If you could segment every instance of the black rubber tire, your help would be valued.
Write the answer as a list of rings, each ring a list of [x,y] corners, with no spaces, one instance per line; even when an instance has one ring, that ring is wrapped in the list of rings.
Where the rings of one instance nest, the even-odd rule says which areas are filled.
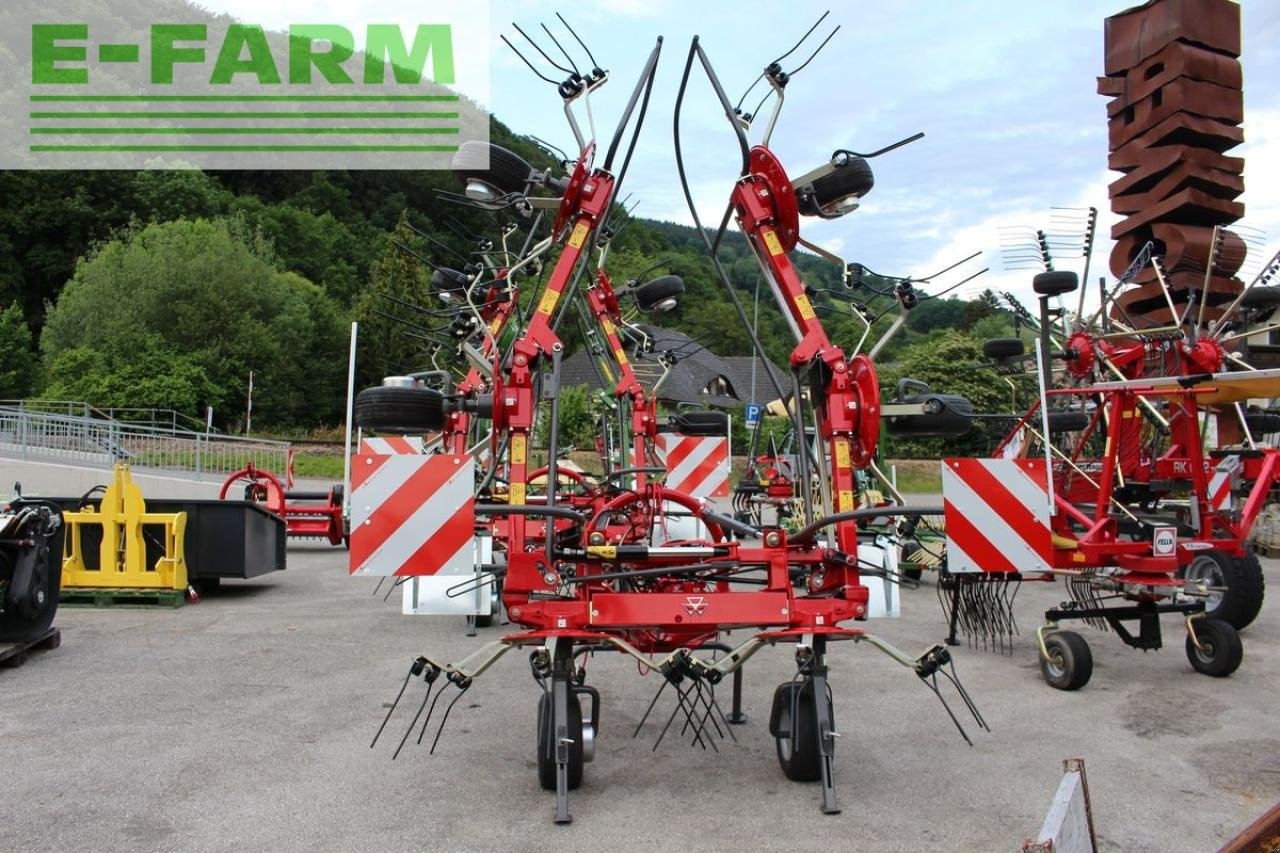
[[[1080,689],[1087,684],[1091,677],[1093,665],[1091,651],[1083,637],[1074,631],[1058,630],[1045,635],[1045,645],[1049,652],[1050,658],[1041,656],[1040,663],[1043,677],[1050,686],[1063,691],[1072,691]]]
[[[985,357],[998,360],[1023,356],[1026,352],[1025,343],[1021,338],[994,338],[986,340],[983,344],[983,352]]]
[[[1050,411],[1048,415],[1049,429],[1050,434],[1058,434],[1082,431],[1087,427],[1091,419],[1087,413],[1078,411]],[[1033,419],[1033,426],[1036,425]]]
[[[1260,613],[1265,593],[1265,583],[1261,566],[1256,555],[1250,548],[1243,557],[1236,558],[1217,550],[1198,551],[1192,561],[1179,569],[1179,576],[1188,580],[1205,580],[1209,586],[1220,586],[1226,589],[1220,595],[1206,601],[1205,618],[1225,621],[1237,630],[1242,630],[1252,623]]]
[[[357,396],[354,407],[356,423],[362,428],[386,434],[417,435],[441,429],[444,422],[444,395],[435,389],[388,386],[376,386],[362,390]]]
[[[455,301],[461,301],[464,297],[471,280],[464,272],[444,267],[435,269],[430,280],[430,288],[438,294],[443,293],[449,293]]]
[[[819,747],[813,686],[811,682],[805,682],[795,702],[796,724],[796,741],[793,745],[790,737],[775,737],[776,750],[779,764],[785,776],[792,781],[807,782],[816,781],[821,778],[821,756]],[[785,702],[784,706],[785,716],[779,720],[779,731],[790,731],[790,702]],[[791,690],[792,681],[779,686],[779,690]]]
[[[1243,647],[1237,630],[1222,619],[1199,619],[1194,623],[1196,634],[1200,642],[1200,649],[1196,646],[1189,633],[1186,639],[1186,652],[1189,662],[1196,671],[1212,677],[1227,677],[1237,670],[1243,660]]]
[[[675,275],[667,275],[652,280],[638,286],[634,291],[634,298],[641,311],[650,312],[662,301],[673,297],[677,298],[685,294],[685,287],[682,279]]]
[[[874,174],[869,164],[864,158],[854,157],[848,160],[846,164],[827,175],[814,181],[812,185],[812,192],[802,192],[796,197],[801,215],[834,218],[840,214],[823,213],[822,208],[831,203],[847,196],[862,198],[874,188]]]
[[[524,193],[533,169],[529,163],[517,154],[499,146],[475,140],[462,144],[453,157],[452,171],[465,184],[468,180],[477,179],[489,184],[503,194]],[[489,164],[487,170],[482,166],[487,148]]]
[[[1262,436],[1280,433],[1280,414],[1269,412],[1245,413],[1244,419],[1250,434],[1256,438]]]
[[[920,403],[929,400],[938,400],[942,405],[942,410],[935,414],[921,414],[897,416],[886,419],[885,426],[888,432],[895,436],[919,438],[948,437],[961,437],[972,429],[972,403],[962,396],[947,394],[929,394],[908,397],[900,401],[904,403]]]
[[[1078,274],[1072,271],[1047,271],[1037,274],[1033,279],[1033,289],[1036,294],[1043,296],[1058,296],[1076,291],[1079,286],[1079,279]]]
[[[43,548],[46,553],[43,574],[46,581],[41,585],[43,599],[33,612],[28,608],[24,608],[13,602],[5,601],[3,610],[0,614],[0,643],[23,643],[32,641],[45,633],[52,627],[59,600],[62,562],[59,555],[54,553],[43,543],[45,538],[37,536],[37,548]]]
[[[546,690],[539,699],[537,715],[537,768],[540,787],[545,790],[557,790],[556,773],[557,767],[554,757],[554,750],[549,748],[549,741],[555,735],[550,724],[552,702],[552,693]],[[568,701],[568,735],[573,741],[569,748],[568,785],[569,790],[577,789],[581,785],[584,765],[583,744],[583,724],[580,700],[571,691]]]
[[[1246,309],[1273,308],[1280,307],[1280,287],[1268,286],[1259,286],[1247,291],[1241,299],[1240,307]]]
[[[726,436],[728,432],[728,425],[729,421],[727,413],[716,411],[690,411],[676,414],[670,418],[670,425],[677,433],[687,436]]]
[[[920,581],[923,575],[923,569],[918,567],[912,568],[904,568],[901,572],[902,576],[913,581]]]

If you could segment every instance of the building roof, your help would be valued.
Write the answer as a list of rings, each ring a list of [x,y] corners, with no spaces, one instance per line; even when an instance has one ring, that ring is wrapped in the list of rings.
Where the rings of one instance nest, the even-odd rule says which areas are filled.
[[[751,363],[757,362],[756,396],[774,397],[763,360],[747,356],[723,357],[713,353],[700,343],[682,332],[642,323],[637,327],[648,338],[644,345],[637,343],[628,346],[628,354],[635,372],[642,385],[651,390],[661,380],[658,390],[659,400],[669,403],[689,403],[720,407],[736,407],[751,401]],[[565,386],[585,385],[593,390],[604,389],[606,384],[593,366],[590,354],[583,348],[562,362],[561,382]],[[674,356],[675,362],[665,376],[661,360],[666,353]],[[775,364],[774,369],[779,377],[786,375]]]

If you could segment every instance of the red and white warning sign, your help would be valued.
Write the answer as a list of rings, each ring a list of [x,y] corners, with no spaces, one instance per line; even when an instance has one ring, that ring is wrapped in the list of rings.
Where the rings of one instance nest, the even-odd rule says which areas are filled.
[[[942,463],[942,479],[947,541],[947,569],[953,572],[1001,572],[1042,573],[1051,571],[1053,552],[1045,462],[1041,459],[944,459]]]
[[[675,433],[658,433],[656,437],[656,447],[659,457],[663,459],[667,474],[665,485],[669,488],[696,497],[725,497],[729,495],[730,459],[728,436],[697,437],[680,435]]]
[[[360,454],[367,455],[423,454],[426,442],[422,437],[414,436],[387,436],[379,437],[363,438],[360,443]]]
[[[1239,455],[1228,455],[1223,458],[1216,467],[1213,474],[1208,483],[1208,502],[1211,509],[1223,512],[1230,511],[1232,507],[1233,492],[1238,483],[1243,466]]]
[[[353,461],[349,566],[351,574],[416,576],[473,573],[473,558],[475,469],[473,460],[467,456],[406,454],[361,454]]]

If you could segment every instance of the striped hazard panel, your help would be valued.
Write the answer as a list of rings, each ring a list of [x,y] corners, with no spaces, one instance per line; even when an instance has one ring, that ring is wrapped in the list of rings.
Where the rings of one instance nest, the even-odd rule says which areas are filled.
[[[444,574],[469,574],[473,572],[474,498],[474,461],[469,457],[445,455],[393,454],[362,454],[353,461],[349,566],[351,574],[417,576]]]
[[[1230,455],[1223,458],[1216,467],[1213,474],[1208,483],[1208,503],[1213,510],[1226,512],[1232,510],[1232,500],[1234,488],[1237,484],[1243,467],[1239,455]]]
[[[1052,571],[1053,547],[1044,459],[944,459],[942,463],[942,480],[947,542],[947,570],[954,572],[1002,572],[1040,573]]]
[[[387,437],[365,438],[360,441],[360,453],[366,455],[420,454],[424,452],[424,446],[435,443],[433,439],[426,439],[416,436],[385,436]]]
[[[696,497],[725,497],[729,495],[730,457],[728,436],[704,437],[685,436],[674,433],[658,433],[656,443],[658,452],[664,463],[667,473],[665,485],[669,488]]]

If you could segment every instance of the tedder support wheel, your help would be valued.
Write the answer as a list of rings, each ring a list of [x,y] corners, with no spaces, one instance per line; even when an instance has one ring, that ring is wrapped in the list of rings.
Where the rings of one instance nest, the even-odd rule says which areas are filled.
[[[554,735],[552,720],[552,693],[549,689],[543,693],[539,700],[537,715],[537,765],[539,782],[542,789],[555,791],[557,766],[555,758],[555,745],[551,742]],[[584,764],[582,711],[580,702],[576,694],[570,693],[568,704],[568,725],[569,737],[572,741],[569,747],[568,786],[570,790],[577,789],[581,784]]]
[[[1048,656],[1042,655],[1040,663],[1043,677],[1049,685],[1059,690],[1070,691],[1079,689],[1086,685],[1090,679],[1093,665],[1091,651],[1085,639],[1076,632],[1061,630],[1047,634],[1044,639]]]
[[[1182,570],[1182,577],[1187,580],[1204,582],[1211,591],[1205,602],[1205,618],[1225,621],[1238,630],[1242,630],[1253,622],[1260,612],[1265,592],[1262,569],[1255,552],[1247,548],[1244,556],[1237,558],[1216,550],[1200,551]]]
[[[784,775],[790,780],[803,782],[816,781],[821,778],[821,754],[819,749],[817,719],[812,682],[791,681],[780,685],[775,692],[773,712],[771,716],[771,728],[775,738],[778,760]]]
[[[1191,664],[1197,672],[1215,677],[1226,677],[1233,673],[1241,664],[1243,657],[1242,643],[1236,629],[1221,619],[1202,618],[1194,621],[1194,630],[1199,642],[1198,648],[1189,632],[1186,641],[1186,653]]]
[[[357,396],[354,405],[356,423],[362,428],[389,434],[417,435],[441,429],[444,423],[444,395],[437,390],[417,387],[377,386],[362,390]]]

